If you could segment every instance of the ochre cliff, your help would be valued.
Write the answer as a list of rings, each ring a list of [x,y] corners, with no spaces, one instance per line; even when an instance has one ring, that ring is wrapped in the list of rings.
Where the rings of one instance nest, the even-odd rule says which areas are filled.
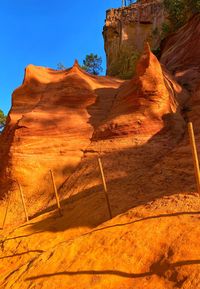
[[[92,76],[81,70],[77,63],[71,69],[64,71],[56,71],[31,65],[27,67],[23,85],[14,92],[12,108],[9,114],[9,120],[1,137],[1,157],[3,161],[0,166],[1,197],[10,193],[14,205],[18,197],[18,188],[16,180],[20,183],[25,192],[27,204],[29,208],[29,214],[32,215],[43,208],[47,207],[54,195],[49,170],[53,170],[56,177],[56,183],[59,188],[72,173],[80,162],[92,141],[134,135],[138,135],[149,138],[164,129],[169,131],[178,140],[184,132],[184,121],[180,114],[179,105],[177,101],[178,94],[184,94],[172,76],[170,82],[165,76],[157,59],[150,51],[148,43],[138,64],[136,77],[129,81],[124,82],[106,77]],[[19,213],[17,207],[15,214]]]
[[[200,15],[196,15],[189,23],[163,43],[161,65],[150,51],[148,45],[138,63],[136,76],[129,81],[120,82],[115,79],[88,76],[75,65],[76,73],[50,71],[54,74],[70,75],[70,82],[74,84],[75,78],[80,85],[82,77],[90,85],[87,93],[82,96],[89,104],[91,130],[87,117],[83,118],[84,140],[92,137],[75,172],[68,176],[59,191],[62,201],[63,217],[58,217],[57,211],[48,212],[44,210],[39,212],[39,216],[20,227],[11,230],[12,223],[10,218],[1,236],[0,289],[50,289],[78,289],[134,289],[146,288],[151,289],[200,289],[199,233],[200,199],[196,189],[191,150],[185,120],[192,120],[194,127],[198,151],[200,151],[200,77],[200,62],[198,57],[200,33]],[[97,159],[99,152],[103,163],[113,219],[109,220]],[[10,138],[8,121],[3,140],[8,139],[12,149],[17,146],[16,138]],[[72,97],[75,98],[81,92],[77,86]],[[24,101],[20,103],[20,96],[18,111],[23,110]],[[98,93],[97,101],[93,103],[93,92]],[[49,154],[54,155],[54,147],[50,147]],[[14,209],[7,214],[16,216]],[[54,83],[56,76],[52,76],[50,83]],[[51,102],[59,91],[55,90]],[[46,112],[46,106],[42,105],[42,112]],[[12,151],[6,156],[12,159]],[[56,209],[54,204],[47,209]],[[33,205],[28,202],[28,210]],[[87,105],[84,101],[83,112]],[[190,40],[196,44],[191,46]],[[135,122],[139,120],[137,129]],[[59,145],[64,141],[60,138]],[[33,87],[33,82],[28,87]],[[19,147],[24,145],[19,142]]]
[[[183,120],[180,114],[178,99],[187,97],[187,93],[181,88],[175,80],[166,70],[162,69],[160,64],[156,57],[151,53],[149,45],[147,43],[143,54],[138,62],[136,70],[136,76],[122,85],[109,114],[108,118],[105,121],[94,134],[106,138],[113,135],[118,136],[128,135],[132,134],[137,135],[154,135],[162,130],[163,128],[168,129],[170,128],[177,137],[183,133]]]
[[[178,31],[163,41],[161,46],[162,48],[162,55],[160,61],[166,66],[169,71],[171,71],[179,82],[188,89],[194,91],[199,84],[200,72],[200,53],[199,55],[200,39],[199,35],[200,27],[200,18],[198,13],[191,18],[189,22]]]
[[[150,0],[146,1],[139,1],[129,6],[116,9],[112,9],[107,11],[105,24],[103,32],[107,62],[107,74],[113,76],[118,76],[124,78],[130,78],[134,72],[135,63],[143,49],[144,43],[148,41],[152,49],[158,49],[161,40],[162,26],[166,17],[163,2],[162,0]]]
[[[9,190],[12,198],[12,203],[15,203],[18,196],[18,187],[16,181],[19,181],[25,192],[26,196],[26,202],[31,205],[29,213],[32,214],[42,206],[46,205],[53,196],[53,192],[49,170],[53,170],[56,177],[56,183],[58,187],[62,184],[66,177],[70,175],[78,164],[83,156],[83,152],[90,143],[90,139],[93,135],[94,127],[101,117],[104,118],[112,102],[116,90],[122,82],[102,77],[95,77],[87,74],[75,63],[74,67],[66,71],[57,71],[45,68],[29,65],[26,69],[24,81],[22,86],[15,90],[12,99],[12,107],[8,117],[8,121],[0,140],[1,145],[0,154],[1,161],[0,166],[0,181],[1,191],[0,196],[2,199]],[[110,94],[106,94],[101,98],[100,105],[96,109],[95,103],[99,100],[99,96],[102,95],[102,91],[107,89]],[[102,103],[107,106],[106,110],[102,107]],[[20,219],[22,213],[18,211]]]

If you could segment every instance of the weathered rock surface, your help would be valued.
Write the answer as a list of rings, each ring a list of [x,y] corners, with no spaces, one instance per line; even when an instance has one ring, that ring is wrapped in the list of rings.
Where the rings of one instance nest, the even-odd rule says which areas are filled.
[[[78,168],[66,181],[59,192],[63,197],[61,204],[63,208],[63,216],[58,218],[58,213],[41,211],[39,216],[15,230],[4,230],[1,237],[0,288],[5,289],[58,289],[88,289],[139,289],[143,288],[154,289],[200,289],[199,233],[200,199],[196,191],[191,152],[187,131],[181,138],[178,132],[182,132],[179,126],[184,122],[180,119],[179,108],[184,107],[188,95],[163,65],[162,68],[147,47],[138,65],[136,78],[123,84],[118,88],[119,83],[114,82],[116,96],[104,106],[109,95],[108,90],[100,89],[98,101],[90,107],[94,113],[92,120],[94,133],[111,121],[109,117],[116,118],[126,132],[122,137],[122,129],[119,134],[102,140],[99,136],[95,141],[91,141]],[[189,31],[199,39],[199,27],[196,22],[199,16],[195,16],[192,21],[168,40],[168,45],[163,50],[162,60],[173,73],[173,58],[182,75],[174,73],[178,81],[187,83],[186,87],[191,96],[188,103],[192,110],[183,115],[193,121],[198,151],[200,151],[200,81],[195,72],[200,68],[196,52],[191,49],[188,53],[187,41],[184,46],[179,46],[183,33],[189,37]],[[113,218],[108,221],[108,213],[97,163],[97,156],[100,151],[107,182],[108,192]],[[134,106],[136,115],[144,113],[143,117],[148,119],[152,125],[145,124],[149,132],[132,131],[131,121],[128,116],[130,111],[134,120]],[[161,120],[164,114],[179,115],[174,121],[175,126],[167,126],[169,119],[164,124]],[[191,59],[185,64],[177,54],[169,53],[178,46],[182,55]],[[190,69],[190,60],[193,77],[184,72],[184,68]],[[106,78],[94,78],[104,86]],[[87,76],[87,81],[93,84],[95,79]],[[112,113],[105,113],[105,107],[109,108]],[[127,131],[124,123],[127,116]],[[155,128],[152,115],[155,115]],[[111,79],[108,79],[109,87]],[[172,131],[176,132],[172,137]],[[160,130],[156,133],[159,126]]]
[[[160,43],[162,30],[162,25],[166,18],[162,0],[150,0],[148,1],[139,1],[130,6],[121,8],[108,10],[106,16],[106,20],[103,32],[105,46],[105,50],[107,58],[107,74],[113,76],[119,76],[123,78],[131,77],[133,75],[135,62],[139,54],[143,51],[144,43],[148,41],[152,49],[157,49]]]
[[[27,66],[23,85],[13,92],[12,108],[9,114],[9,120],[3,133],[0,140],[1,145],[0,154],[1,161],[0,166],[0,173],[1,199],[8,191],[12,191],[12,204],[18,201],[18,188],[15,181],[18,180],[24,189],[26,197],[26,203],[30,205],[29,214],[33,214],[41,206],[45,206],[53,196],[53,188],[51,182],[49,171],[51,168],[55,173],[58,188],[77,166],[83,156],[83,152],[89,144],[95,127],[101,119],[105,117],[112,103],[115,91],[122,82],[116,80],[102,77],[95,77],[87,74],[75,63],[74,67],[66,71],[56,71],[49,69],[31,65]],[[19,210],[19,218],[23,215]],[[95,105],[98,101],[98,107]]]
[[[171,76],[166,77],[156,57],[151,52],[148,44],[137,66],[137,76],[131,80],[123,83],[119,80],[103,77],[97,77],[89,75],[80,69],[77,63],[69,70],[63,72],[32,66],[27,67],[23,85],[14,92],[12,108],[9,115],[9,120],[1,138],[1,157],[3,161],[0,166],[1,197],[11,191],[12,204],[19,203],[19,190],[15,181],[18,180],[25,191],[26,201],[30,216],[38,211],[45,208],[54,195],[49,170],[54,170],[56,178],[56,183],[58,187],[71,175],[80,162],[92,140],[97,140],[137,135],[146,139],[164,130],[173,136],[175,142],[181,137],[184,131],[184,122],[180,112],[177,95],[182,94],[181,89]],[[23,216],[22,208],[19,204],[14,215],[18,214]]]
[[[174,79],[166,70],[162,69],[160,64],[156,57],[151,53],[149,45],[146,44],[145,50],[137,65],[136,76],[131,80],[124,83],[116,97],[110,113],[104,124],[98,128],[93,136],[105,138],[116,136],[120,136],[132,134],[151,136],[159,132],[164,128],[166,130],[170,128],[177,139],[183,134],[184,128],[184,122],[180,114],[179,104],[178,99],[183,98],[187,95]]]
[[[188,89],[193,90],[199,85],[200,71],[200,56],[199,52],[200,46],[200,14],[195,14],[191,19],[191,20],[178,31],[168,38],[162,43],[163,48],[162,51],[162,55],[160,61],[166,66],[169,71],[171,71],[178,81],[184,86]]]

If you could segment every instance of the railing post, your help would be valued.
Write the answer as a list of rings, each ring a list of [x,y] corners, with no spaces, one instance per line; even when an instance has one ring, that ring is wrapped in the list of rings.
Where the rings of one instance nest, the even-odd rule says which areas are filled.
[[[8,199],[5,213],[3,222],[2,227],[3,230],[6,222],[6,221],[8,210],[10,202],[10,197],[9,195]]]
[[[23,206],[26,219],[27,223],[29,220],[29,219],[26,207],[24,197],[22,188],[19,182],[17,181],[19,180],[16,181],[18,185],[21,198]]]
[[[101,175],[103,185],[104,189],[105,196],[107,204],[109,215],[110,219],[112,219],[112,214],[110,205],[109,200],[108,194],[107,187],[104,174],[102,163],[100,157],[98,157],[98,162]]]
[[[52,170],[50,170],[50,173],[52,181],[54,191],[56,199],[58,210],[61,217],[62,215],[62,213],[60,203],[59,197],[57,189],[55,182],[54,174]]]
[[[189,131],[190,142],[192,150],[193,160],[194,164],[194,168],[196,180],[197,191],[199,195],[200,193],[200,180],[199,163],[197,151],[195,139],[194,133],[193,126],[192,122],[189,122],[188,125],[188,133]]]

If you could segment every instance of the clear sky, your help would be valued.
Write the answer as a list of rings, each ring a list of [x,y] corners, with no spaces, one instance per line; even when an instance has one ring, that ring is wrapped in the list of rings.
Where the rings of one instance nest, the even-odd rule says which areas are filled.
[[[0,48],[0,107],[6,114],[10,108],[12,91],[22,83],[24,74],[24,68],[29,64],[56,68],[57,63],[62,62],[66,67],[71,67],[76,57],[81,64],[86,54],[93,52],[103,57],[103,67],[105,68],[105,57],[102,30],[104,23],[106,10],[113,7],[114,8],[121,6],[121,0],[71,0],[0,0],[0,35],[1,39]]]

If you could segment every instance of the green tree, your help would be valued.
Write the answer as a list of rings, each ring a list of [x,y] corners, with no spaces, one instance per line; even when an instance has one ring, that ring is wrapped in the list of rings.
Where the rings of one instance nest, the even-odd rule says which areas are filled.
[[[83,61],[82,69],[83,69],[89,73],[91,74],[98,75],[103,71],[101,64],[102,66],[102,58],[100,57],[96,54],[90,53],[92,54],[86,55],[86,56],[84,60]]]
[[[63,70],[67,69],[60,61],[57,65],[57,69],[59,70]]]
[[[4,127],[6,122],[6,114],[5,116],[3,112],[0,108],[0,129],[1,131]]]

